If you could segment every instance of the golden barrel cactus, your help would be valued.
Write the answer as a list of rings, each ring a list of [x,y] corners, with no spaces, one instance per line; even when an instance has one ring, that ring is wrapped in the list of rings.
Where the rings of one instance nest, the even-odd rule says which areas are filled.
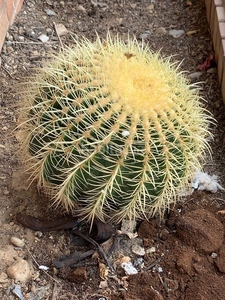
[[[38,184],[54,199],[54,203],[61,204],[67,209],[73,209],[81,216],[91,221],[96,217],[102,220],[109,217],[118,222],[124,218],[149,218],[157,213],[162,214],[180,195],[182,190],[189,184],[193,174],[200,166],[207,144],[209,118],[201,104],[198,89],[188,83],[176,64],[172,63],[170,58],[164,59],[157,53],[153,53],[146,47],[131,39],[126,44],[118,38],[112,39],[109,35],[103,43],[98,37],[94,43],[86,40],[76,43],[74,47],[61,52],[42,68],[27,85],[25,93],[25,104],[23,108],[23,121],[22,126],[26,133],[24,148],[29,155],[31,178],[38,180]]]

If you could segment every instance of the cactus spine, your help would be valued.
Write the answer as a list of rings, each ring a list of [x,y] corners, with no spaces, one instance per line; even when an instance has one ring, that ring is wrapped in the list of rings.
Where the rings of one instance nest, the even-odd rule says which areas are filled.
[[[54,200],[56,204],[61,204],[68,209],[74,209],[83,217],[91,221],[96,217],[104,220],[106,216],[118,221],[125,217],[134,218],[150,217],[157,213],[162,214],[179,196],[182,189],[186,187],[196,169],[200,167],[204,151],[207,147],[206,139],[209,135],[207,114],[200,104],[198,89],[188,84],[184,76],[178,70],[178,66],[171,63],[170,59],[162,59],[158,53],[153,53],[133,39],[126,44],[118,38],[113,40],[109,36],[104,43],[98,37],[95,43],[85,40],[77,43],[73,49],[70,48],[61,53],[39,71],[26,89],[25,106],[22,125],[26,132],[27,137],[24,147],[28,151],[32,179],[37,179],[39,184]]]

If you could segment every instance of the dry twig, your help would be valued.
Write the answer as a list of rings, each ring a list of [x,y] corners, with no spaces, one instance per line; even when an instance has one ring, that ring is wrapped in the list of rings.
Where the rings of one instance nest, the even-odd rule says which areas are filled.
[[[58,32],[57,26],[55,22],[53,22],[54,28],[59,41],[62,49],[64,49],[64,47],[62,41]]]

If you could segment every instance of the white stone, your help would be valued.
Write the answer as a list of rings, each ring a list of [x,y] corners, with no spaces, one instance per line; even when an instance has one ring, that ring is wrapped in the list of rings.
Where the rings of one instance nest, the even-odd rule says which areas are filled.
[[[217,253],[213,252],[212,254],[211,252],[211,257],[214,258],[216,258],[218,256]]]
[[[157,271],[160,273],[164,272],[163,271],[162,267],[158,266],[157,268],[156,266]]]
[[[46,43],[49,39],[49,37],[47,35],[43,34],[42,34],[37,38],[40,40],[44,43]]]
[[[50,268],[44,265],[39,265],[39,269],[42,270],[46,271]]]
[[[32,276],[31,269],[28,262],[26,260],[22,259],[17,261],[9,267],[7,269],[7,273],[10,278],[15,279],[22,282],[26,282],[30,280]]]
[[[136,268],[135,268],[131,262],[127,262],[129,263],[122,263],[121,266],[125,271],[127,275],[131,275],[139,273],[138,272]]]

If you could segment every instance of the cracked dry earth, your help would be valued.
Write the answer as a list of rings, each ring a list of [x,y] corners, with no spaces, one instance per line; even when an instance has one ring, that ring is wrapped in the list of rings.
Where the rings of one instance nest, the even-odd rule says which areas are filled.
[[[72,45],[74,38],[79,39],[85,37],[94,40],[97,32],[104,39],[108,29],[112,35],[118,34],[126,41],[128,33],[147,44],[154,51],[160,50],[163,56],[173,55],[173,61],[182,61],[181,69],[187,72],[187,76],[191,82],[201,82],[201,93],[205,100],[205,105],[218,122],[210,128],[215,137],[211,143],[213,155],[206,160],[204,171],[218,176],[221,185],[225,186],[224,164],[225,166],[224,148],[225,116],[220,90],[217,80],[216,67],[213,63],[206,69],[200,72],[199,67],[213,52],[212,42],[207,22],[205,9],[203,1],[195,0],[189,1],[179,0],[163,1],[159,0],[121,1],[111,0],[95,1],[81,0],[75,1],[32,0],[24,2],[23,7],[14,24],[9,31],[1,55],[0,90],[0,117],[1,121],[0,148],[0,287],[0,298],[5,300],[18,299],[81,299],[168,300],[220,300],[225,299],[225,244],[224,237],[225,215],[225,196],[223,190],[213,194],[205,191],[196,191],[172,208],[161,224],[155,219],[137,223],[138,237],[131,240],[125,235],[119,236],[114,252],[114,257],[129,256],[139,272],[134,275],[127,276],[122,268],[117,266],[116,271],[107,275],[104,262],[96,252],[75,266],[65,266],[56,270],[52,261],[76,250],[83,251],[94,249],[92,245],[75,246],[70,231],[63,230],[46,232],[37,231],[24,227],[16,221],[16,213],[25,213],[41,219],[53,220],[64,216],[62,212],[53,209],[49,200],[42,194],[37,192],[35,184],[27,188],[26,177],[19,153],[19,134],[15,129],[18,117],[16,107],[21,98],[17,95],[18,85],[38,67],[44,65],[51,52],[57,53],[62,45]],[[17,272],[25,272],[28,276],[22,280],[14,279],[8,268],[19,260],[27,263],[19,266]],[[69,31],[61,37],[61,44],[54,28],[55,24],[63,24]],[[146,252],[138,255],[131,251],[135,243],[139,243]],[[176,39],[168,33],[171,29],[184,30],[184,34]],[[47,43],[42,43],[38,38],[42,33],[50,37]],[[50,267],[47,271],[40,269],[39,265]]]

